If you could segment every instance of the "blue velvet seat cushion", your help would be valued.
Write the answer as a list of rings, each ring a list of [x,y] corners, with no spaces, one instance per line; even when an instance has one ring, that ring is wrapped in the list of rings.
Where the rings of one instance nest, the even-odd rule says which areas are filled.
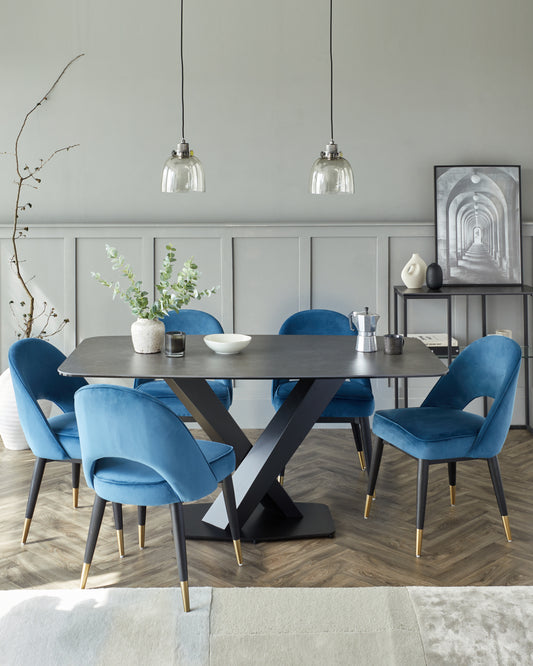
[[[384,410],[375,412],[372,429],[374,434],[378,437],[418,459],[431,460],[441,460],[457,458],[479,457],[469,453],[485,420],[482,416],[456,409],[433,407],[419,407]]]
[[[344,382],[322,414],[321,416],[325,418],[345,418],[368,417],[374,412],[374,399],[369,379],[351,379]],[[283,403],[289,394],[295,386],[297,382],[293,381],[288,381],[279,384],[272,399],[273,404],[276,411]]]
[[[140,463],[120,458],[105,458],[97,462],[94,473],[94,489],[99,496],[109,501],[125,504],[139,504],[149,506],[158,506],[182,501],[163,477],[150,467]],[[230,475],[234,468],[235,460],[233,447],[222,443],[202,440],[196,441],[218,482]]]
[[[81,460],[81,452],[76,417],[74,412],[67,412],[53,417],[48,420],[49,426],[61,445],[67,453],[70,458]]]
[[[137,391],[151,395],[161,401],[179,417],[187,417],[191,415],[166,382],[159,380],[155,380],[138,385]],[[228,385],[222,380],[210,380],[208,383],[224,406],[228,410],[231,405],[232,397]]]

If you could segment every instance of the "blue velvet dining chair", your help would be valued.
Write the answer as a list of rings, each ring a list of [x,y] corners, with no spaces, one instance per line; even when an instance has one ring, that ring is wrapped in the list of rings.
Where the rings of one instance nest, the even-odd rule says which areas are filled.
[[[342,422],[350,422],[361,468],[365,469],[367,463],[370,459],[372,447],[370,423],[369,418],[374,411],[374,400],[370,380],[366,378],[351,378],[344,383],[321,415],[319,422],[337,423]],[[285,320],[278,333],[282,335],[350,335],[355,336],[356,332],[351,329],[348,317],[335,311],[324,309],[312,309],[295,313]],[[272,385],[272,404],[277,411],[296,385],[296,381],[288,379],[274,379]],[[280,481],[284,480],[281,474]]]
[[[58,368],[65,359],[64,354],[47,341],[35,337],[16,341],[10,348],[8,357],[21,425],[27,442],[36,458],[27,504],[23,529],[22,544],[26,543],[46,465],[50,461],[70,462],[72,466],[72,483],[73,505],[76,509],[78,504],[81,458],[79,438],[74,408],[74,395],[77,390],[88,383],[82,378],[75,378],[63,376],[58,373]],[[124,547],[121,505],[113,504],[113,510],[120,558],[124,556]],[[63,413],[47,419],[37,401],[42,399],[53,402]],[[139,507],[139,524],[141,525],[143,513],[144,507]],[[144,525],[138,529],[144,529]]]
[[[185,309],[178,312],[171,312],[164,317],[165,331],[181,331],[191,335],[204,335],[220,333],[224,332],[220,322],[212,315],[203,311],[192,309]],[[161,380],[151,380],[143,378],[136,378],[133,387],[141,392],[157,398],[166,404],[176,414],[185,421],[193,421],[189,412],[167,384]],[[233,391],[231,379],[216,379],[207,381],[223,405],[228,409],[232,405]]]
[[[8,358],[20,421],[26,440],[36,459],[27,504],[22,539],[22,544],[26,543],[40,488],[46,464],[51,461],[71,462],[72,470],[73,507],[77,508],[78,498],[81,460],[79,440],[74,409],[74,392],[87,383],[84,379],[65,377],[58,374],[57,369],[66,358],[58,349],[45,340],[34,338],[20,340],[12,344],[8,353]],[[40,399],[51,401],[61,409],[62,413],[47,419],[38,403]]]
[[[182,503],[201,499],[216,489],[217,485],[221,481],[235,551],[238,564],[242,564],[240,530],[231,475],[235,468],[235,454],[232,446],[218,442],[195,440],[180,418],[168,407],[156,398],[127,387],[101,384],[82,387],[75,395],[75,408],[79,429],[83,467],[87,483],[96,493],[88,535],[81,579],[81,588],[85,587],[97,540],[106,502],[147,506],[170,505],[174,538],[184,609],[189,610],[189,600],[185,531]]]
[[[451,505],[455,506],[456,488],[456,462],[483,459],[487,461],[506,536],[511,542],[511,533],[499,465],[497,457],[503,447],[511,422],[522,351],[516,341],[496,335],[481,338],[473,342],[460,353],[450,366],[448,373],[440,378],[420,407],[380,410],[374,414],[373,431],[377,438],[369,478],[364,517],[368,517],[374,493],[385,441],[416,459],[418,464],[416,527],[416,556],[420,558],[426,505],[429,464],[447,463],[449,479]],[[492,403],[486,417],[464,410],[473,400],[481,397],[493,398]]]

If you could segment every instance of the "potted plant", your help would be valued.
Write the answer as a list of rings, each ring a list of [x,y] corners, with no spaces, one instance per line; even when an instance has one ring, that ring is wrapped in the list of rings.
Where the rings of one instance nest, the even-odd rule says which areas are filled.
[[[198,290],[196,285],[199,275],[198,266],[194,263],[192,258],[184,262],[183,266],[174,279],[175,249],[172,245],[166,245],[166,254],[161,267],[159,282],[154,286],[158,296],[150,302],[148,291],[143,288],[142,281],[136,279],[134,272],[123,256],[119,254],[116,248],[106,245],[106,253],[111,262],[113,270],[120,271],[129,283],[126,288],[122,287],[119,281],[113,282],[104,279],[100,273],[92,272],[92,276],[101,284],[113,290],[113,299],[117,296],[128,304],[133,315],[138,317],[131,327],[132,340],[135,351],[139,353],[158,353],[161,349],[165,328],[161,319],[171,311],[177,312],[193,299],[197,300],[215,293],[216,288]]]
[[[71,65],[85,54],[80,54],[71,60],[63,69],[50,88],[33,106],[25,115],[15,139],[14,152],[16,193],[14,207],[11,241],[12,251],[10,265],[20,285],[20,297],[9,300],[9,306],[16,322],[16,334],[18,338],[28,338],[33,337],[47,339],[61,331],[70,320],[66,318],[60,319],[56,309],[46,301],[40,301],[34,297],[35,290],[32,283],[35,276],[28,272],[24,260],[20,257],[18,243],[28,235],[28,226],[22,226],[21,215],[32,210],[32,203],[23,199],[24,194],[28,188],[36,190],[42,182],[42,173],[47,164],[60,153],[67,152],[80,144],[69,145],[55,150],[32,166],[24,160],[21,151],[21,140],[31,116],[47,102],[62,78]],[[0,435],[6,448],[15,450],[28,448],[18,417],[18,412],[9,367],[0,376]],[[50,414],[51,404],[45,401],[40,404],[46,414]]]

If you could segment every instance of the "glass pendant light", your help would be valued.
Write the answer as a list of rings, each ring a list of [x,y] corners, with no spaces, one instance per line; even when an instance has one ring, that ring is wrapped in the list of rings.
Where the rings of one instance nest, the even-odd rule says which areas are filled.
[[[331,140],[313,164],[310,181],[310,190],[312,194],[331,194],[354,193],[354,178],[352,169],[349,162],[340,153],[333,137],[333,59],[332,36],[332,6],[333,0],[330,0],[329,40],[330,44],[330,118]]]
[[[183,53],[183,0],[181,0],[180,25],[180,47],[181,81],[181,139],[177,146],[177,150],[173,150],[171,155],[164,165],[162,177],[162,192],[205,192],[205,180],[203,167],[200,161],[189,148],[189,143],[185,140],[184,125],[184,76]]]

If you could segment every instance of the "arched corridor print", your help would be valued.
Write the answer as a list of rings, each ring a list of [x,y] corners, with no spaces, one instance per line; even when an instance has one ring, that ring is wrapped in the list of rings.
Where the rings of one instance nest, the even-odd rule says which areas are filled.
[[[436,231],[437,261],[443,269],[444,284],[520,284],[522,280],[521,259],[520,166],[435,166]]]

